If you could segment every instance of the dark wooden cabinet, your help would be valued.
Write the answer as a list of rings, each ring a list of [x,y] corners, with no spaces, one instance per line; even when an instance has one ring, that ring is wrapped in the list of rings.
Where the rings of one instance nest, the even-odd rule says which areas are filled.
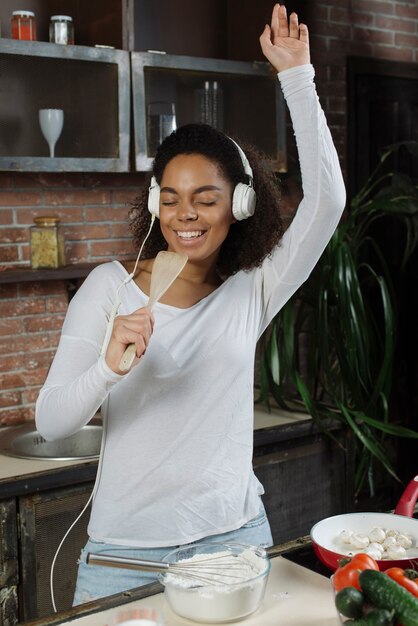
[[[13,626],[17,623],[18,607],[18,588],[19,578],[18,555],[18,538],[16,500],[13,498],[0,501],[0,626]]]

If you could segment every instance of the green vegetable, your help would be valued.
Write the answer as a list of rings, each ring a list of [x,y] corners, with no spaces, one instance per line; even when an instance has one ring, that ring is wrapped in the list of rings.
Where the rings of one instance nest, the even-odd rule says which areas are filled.
[[[335,604],[338,611],[346,617],[359,618],[362,614],[364,601],[364,597],[362,593],[354,587],[350,586],[344,588],[337,593],[335,597]]]
[[[418,599],[384,573],[372,570],[366,570],[360,573],[359,579],[360,585],[364,593],[373,605],[381,609],[393,610],[395,613],[395,620],[405,626],[418,626]]]
[[[349,624],[353,626],[393,626],[393,619],[394,611],[389,611],[385,609],[376,609],[365,615],[359,619],[355,620],[350,620],[345,624]]]

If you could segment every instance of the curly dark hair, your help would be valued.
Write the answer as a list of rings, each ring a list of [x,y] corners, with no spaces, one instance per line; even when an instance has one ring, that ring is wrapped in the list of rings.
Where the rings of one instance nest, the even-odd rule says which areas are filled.
[[[257,197],[255,212],[253,216],[232,224],[225,240],[222,245],[218,259],[217,270],[221,276],[227,277],[240,270],[249,270],[260,265],[264,258],[270,254],[283,235],[283,225],[279,210],[280,194],[278,182],[269,165],[267,157],[252,146],[245,145],[243,148],[253,172],[253,182]],[[239,182],[248,183],[248,177],[245,173],[242,161],[237,148],[227,136],[213,127],[203,124],[188,124],[179,128],[168,136],[159,147],[154,161],[152,174],[160,185],[165,167],[171,159],[180,154],[200,154],[217,164],[223,176],[235,186]],[[144,188],[133,207],[131,226],[135,242],[139,249],[150,226],[151,216],[147,208],[149,183]],[[154,258],[159,251],[167,249],[167,244],[159,228],[155,224],[143,250],[143,258]]]

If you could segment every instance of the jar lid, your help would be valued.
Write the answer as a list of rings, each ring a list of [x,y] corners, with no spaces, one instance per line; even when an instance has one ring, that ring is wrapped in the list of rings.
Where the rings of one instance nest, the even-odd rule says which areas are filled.
[[[57,225],[60,221],[60,220],[61,219],[56,216],[39,216],[34,218],[34,223],[39,226],[53,226]]]
[[[49,19],[52,21],[73,21],[73,19],[71,16],[63,15],[54,15]]]
[[[35,15],[35,13],[31,11],[21,10],[16,10],[18,11],[13,11],[12,15],[15,16],[15,15],[19,15],[29,17],[34,17]]]

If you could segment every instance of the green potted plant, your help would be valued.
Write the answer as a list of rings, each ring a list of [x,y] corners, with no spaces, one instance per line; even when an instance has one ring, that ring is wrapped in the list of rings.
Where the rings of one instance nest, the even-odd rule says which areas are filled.
[[[381,155],[378,165],[363,187],[351,201],[350,205],[312,274],[276,317],[260,341],[259,400],[270,406],[272,401],[286,410],[306,410],[320,427],[328,416],[339,420],[352,430],[355,436],[355,487],[357,494],[367,479],[372,493],[374,464],[377,460],[393,477],[397,478],[386,444],[387,437],[418,437],[418,433],[394,421],[389,410],[389,397],[391,392],[397,321],[396,299],[387,261],[377,241],[371,235],[371,225],[389,214],[402,221],[405,227],[405,246],[402,264],[406,263],[418,241],[418,182],[407,176],[388,171],[388,158],[401,149],[417,155],[417,142],[405,142],[387,147]]]

